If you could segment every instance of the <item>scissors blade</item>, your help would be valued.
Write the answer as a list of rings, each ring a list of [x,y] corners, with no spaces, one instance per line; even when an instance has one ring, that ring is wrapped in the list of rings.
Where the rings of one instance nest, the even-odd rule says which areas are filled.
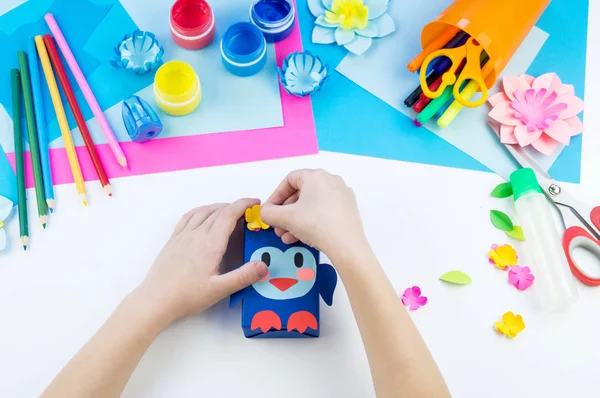
[[[531,168],[534,172],[540,186],[548,198],[553,201],[563,216],[563,220],[566,227],[570,226],[569,220],[573,221],[571,216],[574,216],[596,239],[600,240],[600,234],[598,230],[584,218],[578,209],[582,210],[587,207],[574,198],[556,181],[544,170],[538,164],[523,148],[515,145],[506,144],[505,147],[520,165],[524,168]],[[488,122],[489,126],[498,134],[498,126],[492,122]],[[589,210],[586,214],[592,214]]]

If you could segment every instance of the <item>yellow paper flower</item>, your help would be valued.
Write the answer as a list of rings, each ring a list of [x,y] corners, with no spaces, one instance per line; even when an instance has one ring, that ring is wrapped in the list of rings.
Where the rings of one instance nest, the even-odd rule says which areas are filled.
[[[502,321],[496,322],[494,326],[496,330],[500,333],[505,334],[507,337],[512,338],[516,337],[518,333],[524,330],[525,324],[521,315],[516,315],[512,312],[506,312],[502,317]]]
[[[270,228],[270,226],[261,221],[260,214],[260,205],[254,205],[253,207],[246,209],[245,215],[245,219],[247,223],[247,228],[252,231],[259,231],[262,229],[266,229]]]
[[[518,264],[518,256],[514,248],[508,244],[501,246],[494,245],[489,253],[489,261],[493,264],[498,268],[504,270],[509,266],[513,266]]]
[[[338,24],[344,29],[350,30],[351,29],[363,29],[367,26],[368,22],[369,11],[367,6],[363,4],[363,0],[333,0],[332,4],[331,11],[327,10],[325,12],[325,22],[332,24]]]

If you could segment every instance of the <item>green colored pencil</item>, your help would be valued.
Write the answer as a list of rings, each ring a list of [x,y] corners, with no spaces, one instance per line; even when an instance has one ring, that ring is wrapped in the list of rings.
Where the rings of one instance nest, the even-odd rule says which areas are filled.
[[[25,51],[19,51],[18,55],[21,74],[21,81],[29,140],[30,148],[30,152],[34,177],[35,189],[39,219],[45,229],[48,217],[48,209],[45,196],[43,181],[39,147],[37,133],[31,88],[30,76],[29,72],[27,55]]]
[[[417,121],[423,125],[427,123],[445,104],[447,102],[453,97],[453,86],[449,86],[442,92],[441,96],[431,101],[417,116]]]
[[[27,205],[25,182],[24,164],[23,155],[23,138],[21,122],[21,84],[20,73],[18,69],[11,69],[13,113],[14,137],[14,142],[16,162],[18,197],[18,210],[20,229],[20,237],[24,250],[27,250],[29,237],[28,228]]]

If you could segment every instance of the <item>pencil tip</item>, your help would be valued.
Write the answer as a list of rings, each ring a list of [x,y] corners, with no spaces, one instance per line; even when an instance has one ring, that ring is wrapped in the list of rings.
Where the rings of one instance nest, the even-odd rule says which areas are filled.
[[[23,245],[24,252],[25,251],[27,251],[27,246]]]
[[[28,236],[21,236],[21,238],[20,238],[24,251],[27,251],[28,243],[29,239]]]
[[[54,212],[55,203],[54,199],[48,199],[46,200],[49,211],[52,213]]]
[[[128,164],[127,165],[127,161],[125,157],[120,157],[119,159],[118,157],[118,162],[122,167],[127,168]]]
[[[109,184],[108,184],[103,187],[104,192],[107,194],[107,195],[112,197],[113,195],[112,186]]]
[[[42,223],[43,229],[46,229],[47,225],[45,222],[43,225]]]
[[[44,215],[39,217],[41,223],[44,229],[46,229],[46,226],[48,219],[47,215]]]

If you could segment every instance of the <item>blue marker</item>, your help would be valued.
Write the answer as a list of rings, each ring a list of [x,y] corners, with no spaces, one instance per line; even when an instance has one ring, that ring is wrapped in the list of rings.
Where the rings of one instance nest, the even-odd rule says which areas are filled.
[[[38,57],[34,39],[30,38],[28,45],[28,62],[29,66],[33,98],[35,118],[37,126],[39,148],[45,197],[49,209],[52,213],[54,209],[54,194],[51,169],[49,158],[48,139],[48,135],[45,122],[45,115],[43,101],[42,89]]]

